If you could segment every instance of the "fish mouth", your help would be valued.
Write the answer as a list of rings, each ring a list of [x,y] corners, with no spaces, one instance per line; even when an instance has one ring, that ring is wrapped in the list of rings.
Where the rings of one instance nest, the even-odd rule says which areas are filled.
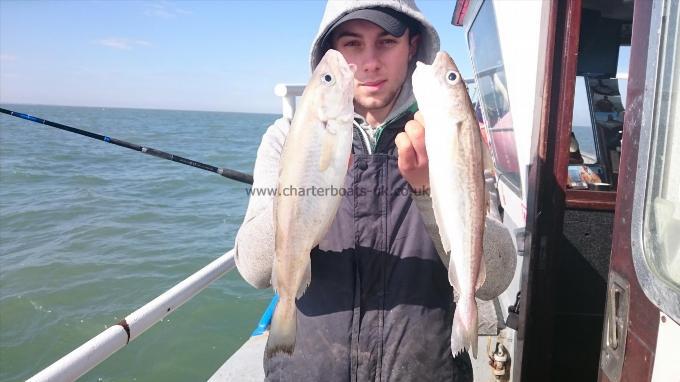
[[[431,66],[438,68],[445,68],[449,70],[453,70],[459,72],[457,66],[450,55],[444,51],[439,51],[436,55],[434,60]]]

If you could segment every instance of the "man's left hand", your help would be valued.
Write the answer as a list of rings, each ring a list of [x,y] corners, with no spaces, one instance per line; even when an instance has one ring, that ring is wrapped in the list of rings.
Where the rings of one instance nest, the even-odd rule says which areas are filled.
[[[428,158],[425,146],[425,125],[423,117],[420,112],[416,112],[414,116],[414,120],[408,121],[405,126],[405,131],[398,134],[395,139],[395,143],[398,151],[398,167],[402,175],[414,191],[419,192],[429,192],[429,175]]]

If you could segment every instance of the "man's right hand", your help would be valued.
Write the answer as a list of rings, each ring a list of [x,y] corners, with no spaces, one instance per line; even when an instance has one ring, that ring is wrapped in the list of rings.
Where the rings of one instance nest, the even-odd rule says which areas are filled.
[[[414,191],[419,192],[429,192],[429,173],[428,158],[425,146],[425,124],[422,114],[418,111],[414,116],[414,120],[408,121],[405,126],[405,131],[398,134],[395,139],[395,143],[398,151],[398,167],[402,175]]]

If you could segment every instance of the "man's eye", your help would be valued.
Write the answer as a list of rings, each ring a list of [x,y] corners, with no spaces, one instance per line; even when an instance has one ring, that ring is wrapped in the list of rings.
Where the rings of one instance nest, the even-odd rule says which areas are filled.
[[[351,47],[360,46],[360,42],[356,41],[349,41],[345,43],[344,46],[349,47]]]
[[[392,39],[387,39],[385,40],[381,40],[381,44],[383,45],[387,45],[387,46],[396,44],[397,41]]]

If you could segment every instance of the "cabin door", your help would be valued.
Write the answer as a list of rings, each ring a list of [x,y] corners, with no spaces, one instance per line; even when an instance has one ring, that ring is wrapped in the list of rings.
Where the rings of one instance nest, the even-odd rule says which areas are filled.
[[[678,381],[680,373],[677,345],[680,338],[680,241],[677,237],[680,233],[680,131],[679,119],[680,60],[677,54],[679,45],[678,21],[680,4],[675,0],[636,1],[633,21],[628,89],[628,108],[624,121],[621,162],[607,291],[607,300],[600,355],[599,382],[617,382]]]

